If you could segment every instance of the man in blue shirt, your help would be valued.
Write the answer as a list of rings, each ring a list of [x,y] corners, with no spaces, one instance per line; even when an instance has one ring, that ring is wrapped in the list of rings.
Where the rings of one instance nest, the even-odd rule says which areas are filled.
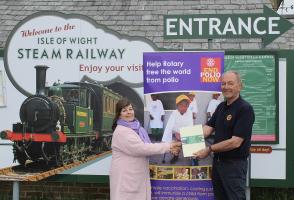
[[[253,107],[240,96],[240,92],[242,88],[242,83],[239,73],[234,71],[229,71],[222,74],[221,87],[224,98],[225,96],[225,101],[220,104],[211,118],[203,128],[204,136],[207,137],[215,130],[215,140],[213,145],[194,153],[195,157],[200,158],[206,158],[212,151],[214,155],[212,170],[212,180],[215,198],[218,200],[245,200],[246,198],[245,192],[246,188],[246,178],[248,163],[247,156],[248,158],[251,141],[252,129],[255,118]]]

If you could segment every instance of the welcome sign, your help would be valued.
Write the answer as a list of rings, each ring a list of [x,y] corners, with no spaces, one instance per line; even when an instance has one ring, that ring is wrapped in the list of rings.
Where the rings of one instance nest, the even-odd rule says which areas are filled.
[[[50,67],[47,73],[47,84],[51,86],[54,82],[79,81],[85,76],[93,80],[102,82],[113,80],[117,78],[128,83],[141,85],[143,88],[142,63],[142,56],[144,51],[152,52],[157,48],[145,39],[123,36],[100,25],[93,20],[85,16],[79,15],[68,15],[57,12],[40,12],[28,17],[15,27],[8,39],[5,49],[5,68],[9,78],[15,87],[25,95],[29,95],[35,92],[35,71],[34,66],[39,65],[46,65]],[[25,75],[31,78],[24,78]]]

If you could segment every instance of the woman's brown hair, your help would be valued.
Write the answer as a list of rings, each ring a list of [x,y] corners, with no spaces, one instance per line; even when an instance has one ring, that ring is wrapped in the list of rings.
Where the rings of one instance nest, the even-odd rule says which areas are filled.
[[[113,120],[112,130],[114,131],[117,125],[117,121],[119,118],[121,112],[124,107],[125,109],[125,107],[133,104],[126,98],[123,98],[121,99],[117,102],[115,112],[115,116]]]

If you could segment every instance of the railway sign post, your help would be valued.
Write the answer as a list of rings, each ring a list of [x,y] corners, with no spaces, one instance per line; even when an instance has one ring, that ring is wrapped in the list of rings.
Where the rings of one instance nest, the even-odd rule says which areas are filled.
[[[191,15],[166,15],[164,18],[164,39],[196,39],[205,38],[209,39],[218,38],[261,38],[265,46],[271,43],[272,41],[291,28],[293,24],[282,17],[268,7],[264,6],[263,13],[257,14],[218,14],[213,15],[209,14]]]

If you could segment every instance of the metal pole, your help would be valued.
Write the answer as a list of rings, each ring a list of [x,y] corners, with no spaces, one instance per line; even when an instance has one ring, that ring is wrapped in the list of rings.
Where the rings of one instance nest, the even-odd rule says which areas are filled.
[[[13,200],[19,200],[19,182],[18,181],[14,181],[13,184]]]
[[[250,187],[246,186],[246,200],[250,200]]]
[[[212,39],[208,39],[208,50],[211,50],[212,48]]]
[[[247,173],[246,186],[246,200],[250,200],[250,179],[251,169],[250,171],[251,167],[251,156],[249,156],[248,163]]]

